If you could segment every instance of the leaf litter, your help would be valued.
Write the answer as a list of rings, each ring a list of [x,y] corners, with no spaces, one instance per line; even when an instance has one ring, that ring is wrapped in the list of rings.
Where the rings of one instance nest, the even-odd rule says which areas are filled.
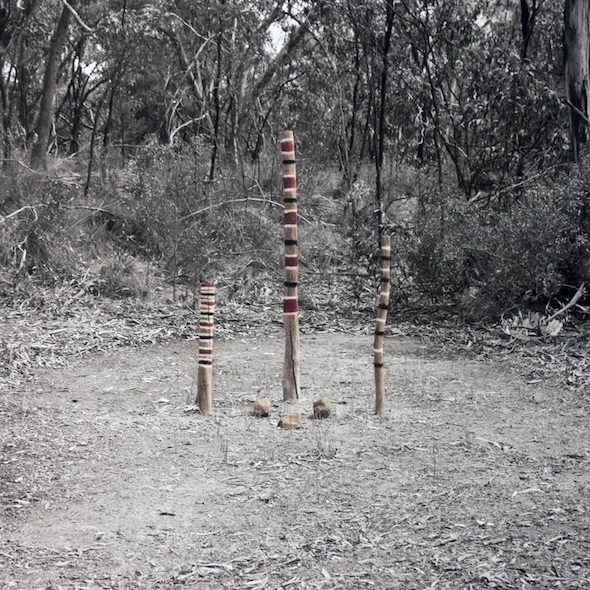
[[[228,301],[219,308],[220,387],[235,391],[230,399],[219,399],[215,420],[204,420],[186,407],[175,388],[191,393],[192,383],[177,376],[191,372],[189,351],[198,329],[198,316],[187,302],[106,300],[59,289],[49,292],[37,291],[20,300],[2,304],[6,321],[0,331],[4,360],[0,417],[8,427],[1,432],[0,483],[0,581],[19,587],[68,588],[351,588],[374,587],[435,588],[584,588],[590,585],[588,485],[588,411],[576,388],[556,395],[535,385],[532,397],[526,383],[490,362],[476,368],[447,358],[450,353],[492,361],[505,356],[530,379],[530,339],[525,346],[501,335],[501,330],[466,331],[456,327],[396,325],[388,342],[391,409],[378,419],[370,415],[371,372],[361,348],[372,325],[369,311],[352,314],[350,324],[323,308],[304,311],[302,337],[308,350],[305,398],[311,407],[315,392],[346,402],[332,419],[286,433],[267,422],[247,418],[247,407],[259,388],[276,396],[277,361],[280,366],[280,310],[253,301],[249,307]],[[102,519],[93,541],[60,543],[51,534],[43,544],[41,532],[16,535],[14,525],[68,513],[68,508],[106,502],[105,485],[115,485],[130,461],[138,484],[151,483],[153,471],[161,481],[157,494],[163,498],[142,521],[141,537]],[[534,376],[550,384],[562,357],[551,340],[541,339],[532,342],[547,368]],[[201,486],[212,481],[211,496],[199,487],[203,503],[192,507],[171,492],[185,479]],[[95,409],[88,404],[80,372],[93,375],[93,385],[106,396]],[[127,379],[140,384],[128,409],[117,396]],[[149,507],[150,490],[138,486],[132,507]],[[184,369],[174,369],[168,348],[155,346],[170,341]],[[419,334],[428,347],[411,343],[405,335]],[[91,464],[106,483],[94,482]],[[325,363],[327,345],[334,365]],[[115,358],[108,353],[125,348]]]

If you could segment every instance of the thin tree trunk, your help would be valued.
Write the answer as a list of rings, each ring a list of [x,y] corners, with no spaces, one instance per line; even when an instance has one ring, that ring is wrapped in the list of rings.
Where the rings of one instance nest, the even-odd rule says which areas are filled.
[[[222,68],[222,52],[223,30],[223,21],[222,16],[220,16],[218,36],[217,37],[217,46],[215,82],[213,91],[214,111],[214,118],[213,135],[212,140],[213,142],[209,173],[208,177],[210,182],[214,179],[219,147],[219,130],[221,113],[220,100],[220,88]]]
[[[589,129],[587,121],[590,116],[589,100],[590,92],[590,65],[589,61],[590,47],[590,13],[589,0],[566,0],[564,18],[564,37],[566,97],[570,106],[570,138],[574,161],[578,161],[580,153],[580,147],[588,142],[589,136]]]
[[[124,50],[121,54],[117,63],[111,84],[110,94],[108,102],[108,108],[103,135],[103,152],[101,156],[101,164],[104,172],[106,161],[107,151],[113,119],[113,114],[116,97],[122,76],[124,62],[126,55]],[[121,29],[125,37],[126,29],[127,0],[124,0],[123,5],[121,19]]]
[[[71,10],[64,5],[57,25],[50,42],[43,83],[41,99],[36,127],[36,141],[33,147],[31,157],[31,168],[35,170],[47,170],[47,149],[54,116],[56,89],[60,54],[66,38],[71,18]],[[70,5],[75,8],[78,0],[70,0]]]
[[[73,74],[73,78],[70,87],[70,94],[73,111],[71,117],[72,121],[69,151],[70,155],[76,154],[80,148],[80,138],[82,127],[82,120],[84,101],[86,95],[85,91],[88,78],[82,71],[82,63],[87,43],[88,37],[84,36],[79,42],[76,49],[77,60],[78,64]]]
[[[0,77],[0,91],[2,107],[2,121],[3,143],[3,163],[2,167],[4,171],[10,170],[11,165],[12,144],[10,137],[11,119],[8,98],[8,94],[4,78]]]
[[[92,130],[90,143],[86,182],[84,188],[84,196],[87,197],[90,190],[92,178],[92,173],[94,165],[94,155],[97,135],[98,131],[100,116],[106,97],[107,90],[105,88],[105,91],[99,100],[95,113],[94,121],[94,125]]]

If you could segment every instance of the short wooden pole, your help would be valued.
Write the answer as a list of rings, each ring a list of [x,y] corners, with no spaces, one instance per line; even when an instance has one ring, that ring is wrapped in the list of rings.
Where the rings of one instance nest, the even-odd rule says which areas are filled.
[[[284,213],[285,276],[283,308],[284,312],[285,340],[285,354],[283,372],[283,399],[286,401],[299,399],[300,387],[299,328],[298,291],[298,242],[296,161],[294,136],[292,131],[283,131],[280,138],[280,147],[282,163],[282,170]]]
[[[211,415],[213,410],[212,391],[212,368],[213,346],[214,320],[216,288],[214,284],[205,282],[201,284],[200,289],[199,309],[200,313],[199,345],[198,362],[197,397],[197,403],[202,414],[207,415]]]
[[[379,414],[384,410],[385,395],[384,354],[384,339],[390,296],[391,258],[391,240],[390,236],[382,236],[381,241],[381,257],[380,290],[378,302],[376,323],[374,339],[374,359],[375,381],[375,413]]]

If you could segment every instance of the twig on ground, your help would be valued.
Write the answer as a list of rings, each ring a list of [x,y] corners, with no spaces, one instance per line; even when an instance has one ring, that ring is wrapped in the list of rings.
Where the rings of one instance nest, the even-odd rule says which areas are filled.
[[[583,281],[582,283],[572,298],[569,303],[564,306],[559,310],[550,316],[547,320],[547,322],[551,322],[555,318],[562,313],[563,313],[573,306],[578,302],[580,298],[584,296],[585,292],[585,284]]]

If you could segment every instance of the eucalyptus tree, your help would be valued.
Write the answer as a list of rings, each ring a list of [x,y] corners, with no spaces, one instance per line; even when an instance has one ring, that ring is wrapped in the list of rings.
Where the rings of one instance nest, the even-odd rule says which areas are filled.
[[[590,3],[586,0],[565,0],[564,21],[565,88],[569,108],[570,124],[570,142],[574,159],[578,160],[581,147],[588,142],[590,135],[590,12]]]

